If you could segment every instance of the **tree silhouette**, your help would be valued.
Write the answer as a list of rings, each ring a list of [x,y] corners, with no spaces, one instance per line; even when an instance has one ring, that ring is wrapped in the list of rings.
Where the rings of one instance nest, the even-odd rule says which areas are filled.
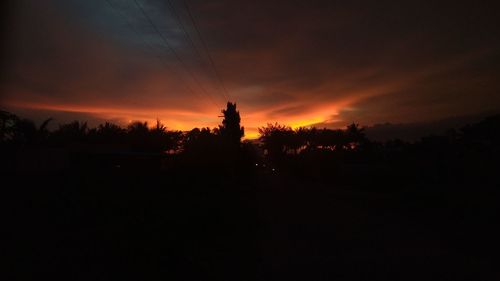
[[[153,128],[149,128],[147,122],[139,122],[139,121],[131,123],[127,128],[127,136],[131,146],[131,149],[144,152],[148,152],[163,153],[168,151],[177,149],[180,143],[180,138],[182,134],[179,132],[172,132],[168,131],[166,126],[158,120]]]
[[[276,123],[272,124],[268,123],[266,127],[262,127],[258,129],[259,131],[260,137],[259,139],[261,142],[265,152],[271,160],[280,162],[289,149],[293,149],[292,140],[294,132],[290,127]]]
[[[15,129],[13,137],[13,140],[18,143],[21,143],[25,144],[29,143],[33,143],[36,137],[37,133],[37,128],[34,122],[30,120],[26,119],[18,119],[16,123],[15,124]]]
[[[183,146],[185,150],[189,150],[194,149],[196,150],[206,148],[211,144],[217,141],[216,136],[208,127],[203,129],[195,128],[185,134]]]
[[[365,128],[360,128],[358,124],[353,123],[350,125],[348,125],[345,131],[346,137],[347,146],[345,147],[348,149],[352,149],[359,148],[359,146],[365,143],[367,139],[366,138],[364,132]]]
[[[0,139],[2,143],[7,142],[12,140],[14,133],[15,129],[15,125],[19,118],[15,115],[11,113],[4,111],[0,111]]]
[[[176,151],[180,144],[182,133],[177,131],[168,131],[166,126],[159,121],[161,120],[157,120],[156,124],[149,132],[149,145],[151,150],[155,152],[166,152],[171,150]]]
[[[51,134],[50,138],[56,142],[56,143],[65,145],[76,142],[82,142],[86,140],[88,135],[88,127],[86,122],[73,121],[73,122],[66,124],[60,125],[58,129]]]
[[[88,133],[89,142],[94,143],[99,145],[103,145],[108,148],[112,148],[117,149],[123,148],[127,143],[127,137],[126,130],[118,125],[111,123],[107,122],[99,125],[95,128],[90,129]]]
[[[221,111],[223,114],[224,120],[223,118],[222,124],[219,128],[219,134],[231,143],[236,144],[240,144],[241,139],[244,135],[244,128],[239,126],[241,121],[239,112],[236,109],[236,103],[227,102],[227,109]]]
[[[48,127],[48,124],[53,121],[53,118],[48,118],[39,126],[38,131],[38,135],[42,140],[46,140],[49,137],[50,133],[50,132],[47,127]]]
[[[101,124],[95,129],[90,132],[98,142],[110,144],[118,143],[122,141],[126,135],[126,130],[122,128],[118,125],[112,123],[106,122],[105,124]]]
[[[139,136],[146,136],[149,131],[148,122],[144,122],[137,121],[133,122],[127,126],[127,130],[129,134]]]
[[[148,136],[149,130],[148,126],[148,122],[144,122],[136,121],[137,122],[133,122],[127,126],[127,137],[132,150],[142,151],[147,150],[147,147],[146,140]]]
[[[332,168],[342,172],[343,164],[385,166],[390,167],[402,175],[419,171],[429,179],[443,178],[443,175],[462,174],[466,172],[470,175],[493,175],[495,167],[499,166],[500,152],[498,148],[500,144],[500,115],[490,117],[476,124],[472,124],[447,134],[424,137],[419,141],[410,143],[395,140],[382,143],[372,142],[365,136],[364,129],[357,124],[352,124],[343,129],[293,128],[275,123],[259,128],[260,138],[260,146],[253,141],[242,144],[243,129],[240,125],[240,116],[235,104],[229,102],[226,109],[222,110],[224,117],[222,125],[217,128],[196,128],[188,132],[171,131],[158,120],[154,126],[149,127],[147,122],[135,122],[124,128],[112,123],[101,124],[94,128],[88,128],[87,123],[77,121],[60,125],[58,129],[52,132],[46,128],[52,119],[47,119],[38,128],[32,120],[22,118],[5,111],[0,111],[0,149],[4,155],[9,155],[10,160],[2,162],[6,165],[20,153],[39,153],[47,148],[56,148],[76,155],[82,159],[96,157],[112,163],[116,160],[129,157],[130,162],[137,161],[138,154],[145,159],[140,165],[149,161],[157,166],[158,159],[167,159],[173,163],[182,163],[183,167],[196,166],[204,170],[213,169],[223,175],[229,175],[240,167],[246,167],[247,171],[261,166],[256,164],[267,163],[283,171],[295,171],[305,170],[328,174]],[[171,157],[164,157],[163,153],[178,154]],[[85,165],[92,166],[87,162],[81,162]]]
[[[223,155],[221,155],[221,147],[220,136],[216,134],[211,130],[207,127],[208,128],[195,128],[188,132],[184,134],[182,141],[182,155],[184,160],[190,164],[205,164],[209,163],[213,164],[223,158]]]
[[[13,114],[5,111],[0,111],[0,142],[8,142],[20,144],[38,144],[47,139],[49,132],[47,129],[48,124],[52,121],[52,118],[47,119],[37,128],[34,122],[31,120],[23,118],[20,118]]]

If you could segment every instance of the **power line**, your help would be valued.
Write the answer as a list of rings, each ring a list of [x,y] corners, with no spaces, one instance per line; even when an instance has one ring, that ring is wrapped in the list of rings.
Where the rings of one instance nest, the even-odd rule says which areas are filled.
[[[179,25],[183,31],[184,34],[187,38],[190,43],[196,54],[200,59],[203,63],[203,57],[200,52],[198,47],[197,47],[182,21],[171,0],[167,0],[167,2]],[[223,95],[226,100],[228,100],[227,91],[224,86],[219,77],[216,70],[213,66],[214,66],[213,61],[210,65],[212,69],[212,71],[215,75],[215,77],[218,81],[220,89],[224,90],[223,91]]]
[[[214,72],[226,95],[230,97],[230,95],[226,88],[223,80],[221,74],[220,76],[219,72],[210,53],[207,45],[204,39],[192,14],[188,4],[187,4],[186,0],[182,0],[184,5],[186,8],[189,17],[199,37],[203,47],[205,51],[214,70]]]
[[[182,80],[184,80],[181,75],[180,75],[171,67],[168,64],[161,55],[156,54],[155,49],[153,46],[143,39],[141,37],[142,35],[134,26],[128,19],[127,15],[124,14],[121,10],[117,8],[112,4],[110,0],[105,0],[108,4],[115,12],[119,14],[124,18],[126,22],[128,27],[140,38],[142,42],[147,48],[151,50],[153,54],[165,68],[172,71]],[[201,97],[199,93],[194,91],[187,83],[184,85],[189,92],[193,94],[197,95]]]
[[[170,9],[175,17],[185,36],[188,40],[199,58],[202,60],[202,56],[188,32],[178,14],[174,6],[170,0],[167,0],[168,6],[169,4]]]
[[[135,4],[145,17],[146,17],[150,24],[165,44],[166,47],[173,53],[177,60],[181,63],[188,73],[198,85],[202,91],[211,101],[216,107],[217,105],[210,95],[203,86],[197,77],[191,70],[187,65],[172,47],[162,33],[154,23],[143,8],[137,1],[138,0],[134,0]]]

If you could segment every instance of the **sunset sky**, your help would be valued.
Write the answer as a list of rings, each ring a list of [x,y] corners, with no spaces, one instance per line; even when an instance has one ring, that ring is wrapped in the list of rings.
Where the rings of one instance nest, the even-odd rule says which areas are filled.
[[[222,121],[218,116],[228,99],[237,103],[248,137],[256,136],[257,128],[271,122],[300,126],[340,127],[352,122],[368,125],[386,122],[421,122],[500,109],[500,16],[494,1],[472,1],[461,4],[456,1],[337,1],[133,0],[18,0],[3,4],[2,65],[0,105],[2,109],[37,120],[53,117],[60,123],[78,119],[94,125],[105,120],[125,125],[132,120],[154,121],[157,117],[171,129],[186,130],[195,127],[214,127]]]

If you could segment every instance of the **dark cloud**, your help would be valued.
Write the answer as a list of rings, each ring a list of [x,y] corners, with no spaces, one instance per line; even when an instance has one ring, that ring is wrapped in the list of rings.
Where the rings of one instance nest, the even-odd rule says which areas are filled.
[[[416,122],[491,110],[500,107],[500,87],[498,83],[500,56],[500,23],[494,1],[476,1],[462,4],[456,1],[278,1],[186,0],[204,41],[193,26],[183,1],[149,0],[137,1],[156,26],[156,30],[133,1],[99,1],[55,0],[47,1],[23,0],[9,7],[7,42],[3,50],[2,95],[0,101],[7,106],[61,110],[67,107],[73,112],[88,111],[95,115],[125,119],[161,117],[182,127],[216,125],[216,116],[225,99],[220,81],[216,77],[204,47],[204,42],[231,97],[237,101],[249,128],[256,128],[270,120],[299,125],[322,123],[341,125],[351,121],[369,124],[388,121],[397,122]]]

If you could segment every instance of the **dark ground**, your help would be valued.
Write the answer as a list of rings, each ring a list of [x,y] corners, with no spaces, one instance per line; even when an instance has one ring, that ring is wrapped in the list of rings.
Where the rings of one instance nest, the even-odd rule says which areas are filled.
[[[4,246],[9,258],[7,266],[10,277],[4,280],[64,279],[69,280],[500,280],[500,271],[496,259],[498,244],[496,193],[469,195],[454,193],[454,199],[447,194],[433,194],[431,198],[427,192],[374,192],[360,186],[339,186],[285,177],[279,174],[258,174],[244,178],[215,176],[207,171],[192,174],[151,172],[92,171],[36,175],[3,175],[9,184],[3,187],[4,229],[9,237]]]

